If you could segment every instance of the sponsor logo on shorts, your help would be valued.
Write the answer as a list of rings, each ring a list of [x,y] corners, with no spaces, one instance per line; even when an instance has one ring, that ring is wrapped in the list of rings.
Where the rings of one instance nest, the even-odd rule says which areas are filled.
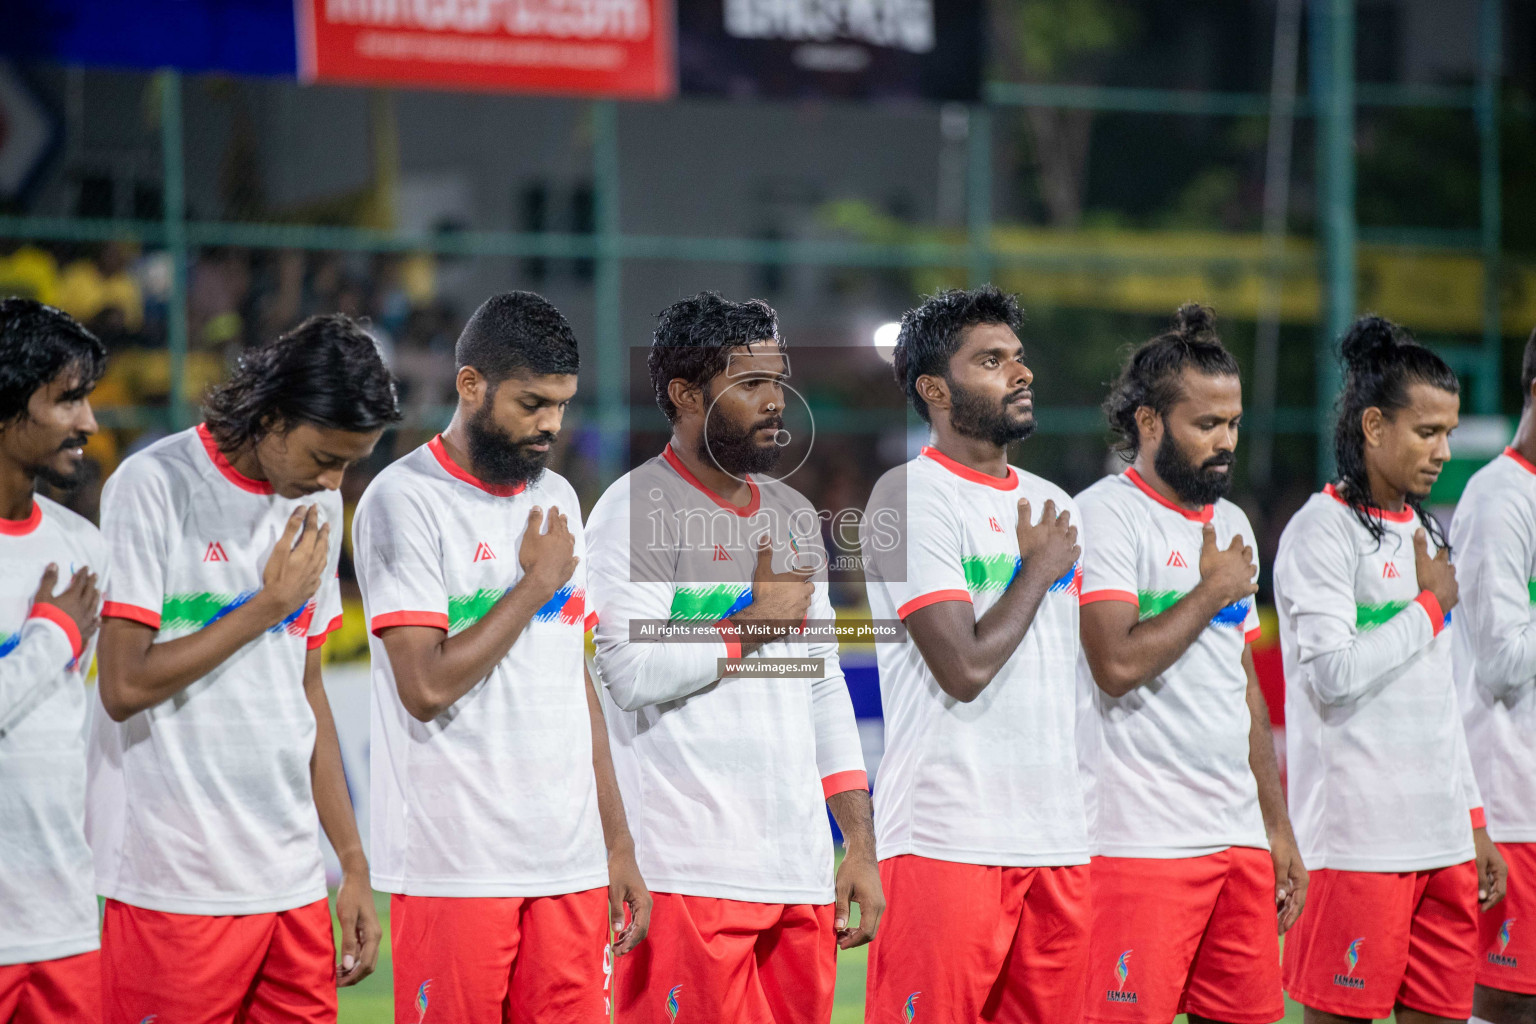
[[[1498,952],[1489,952],[1486,957],[1490,963],[1496,966],[1514,968],[1518,966],[1518,958],[1506,955],[1507,948],[1511,938],[1510,931],[1515,919],[1505,919],[1502,923],[1498,934],[1499,948]]]
[[[915,1005],[916,1001],[921,994],[921,991],[914,991],[908,995],[905,1001],[903,1009],[904,1021],[908,1024],[912,1024],[915,1018],[916,1010]]]
[[[1363,936],[1353,940],[1347,948],[1345,955],[1348,971],[1342,974],[1336,973],[1333,978],[1333,984],[1354,990],[1363,990],[1365,986],[1364,979],[1354,977],[1354,972],[1359,962],[1360,948],[1364,941]]]
[[[674,985],[667,993],[666,1000],[664,1007],[669,1021],[675,1022],[679,1012],[679,995],[682,989],[682,985]]]
[[[150,1014],[141,1019],[140,1024],[155,1024],[158,1020],[158,1014]]]
[[[1124,990],[1129,974],[1128,960],[1133,950],[1122,951],[1117,960],[1114,969],[1118,988],[1105,991],[1107,1002],[1137,1004],[1137,992]]]
[[[418,1020],[417,1024],[422,1024],[426,1015],[429,1003],[428,991],[433,979],[427,979],[420,984],[416,997],[415,1004],[418,1011]]]

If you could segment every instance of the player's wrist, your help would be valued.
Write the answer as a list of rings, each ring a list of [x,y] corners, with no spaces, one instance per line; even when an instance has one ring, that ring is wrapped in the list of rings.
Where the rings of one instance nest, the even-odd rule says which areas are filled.
[[[344,879],[358,879],[366,882],[369,876],[369,865],[366,855],[360,846],[342,853],[338,851],[337,856],[340,863]]]

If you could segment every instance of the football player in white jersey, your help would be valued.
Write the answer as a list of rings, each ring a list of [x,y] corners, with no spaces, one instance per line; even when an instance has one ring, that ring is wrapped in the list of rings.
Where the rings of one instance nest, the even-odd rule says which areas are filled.
[[[97,583],[107,571],[106,548],[97,529],[84,518],[33,492],[38,478],[65,489],[78,482],[84,469],[83,448],[96,428],[88,396],[105,368],[106,352],[99,340],[67,314],[28,299],[0,300],[0,824],[0,1021],[30,1024],[99,1024],[101,1015],[100,958],[91,858],[84,831],[87,697],[85,676],[91,662],[99,611]]]
[[[1285,671],[1289,810],[1303,856],[1311,872],[1308,909],[1285,940],[1282,973],[1287,993],[1307,1008],[1307,1024],[1330,1024],[1394,1014],[1401,1024],[1465,1020],[1471,1011],[1478,968],[1478,914],[1503,899],[1506,866],[1486,831],[1482,802],[1467,746],[1451,662],[1450,612],[1458,599],[1457,574],[1441,527],[1423,505],[1450,454],[1449,437],[1459,420],[1459,381],[1445,361],[1385,319],[1367,316],[1356,322],[1340,344],[1346,372],[1334,437],[1338,479],[1310,498],[1286,525],[1275,560],[1274,583]]]
[[[709,292],[674,303],[661,314],[649,356],[651,383],[673,431],[664,451],[615,482],[592,510],[587,527],[597,652],[614,758],[642,869],[655,897],[649,940],[615,964],[616,1017],[631,1024],[690,1020],[768,1024],[819,1024],[831,1016],[837,950],[865,943],[875,931],[883,902],[875,866],[868,789],[852,705],[832,641],[794,636],[800,622],[833,620],[819,553],[820,521],[807,500],[787,484],[763,475],[777,464],[789,368],[774,312],[762,302],[733,302]],[[780,678],[751,668],[760,657],[800,660],[817,667],[813,678]],[[671,623],[692,624],[703,642],[646,642],[647,629]],[[834,876],[828,808],[845,835],[847,854]],[[722,657],[749,670],[722,678]],[[861,921],[852,927],[849,902],[860,904]]]
[[[1481,914],[1474,1018],[1493,1024],[1523,1024],[1536,1019],[1536,945],[1531,938],[1536,918],[1536,704],[1536,400],[1536,335],[1534,331],[1524,350],[1520,379],[1523,408],[1513,440],[1503,453],[1472,476],[1459,501],[1450,530],[1460,591],[1451,651],[1470,754],[1485,807],[1487,831],[1510,868],[1505,903]]]
[[[1304,902],[1307,877],[1287,815],[1268,714],[1248,648],[1257,636],[1255,533],[1242,510],[1224,497],[1230,486],[1242,404],[1238,362],[1221,344],[1210,309],[1190,304],[1178,310],[1173,328],[1142,345],[1128,358],[1105,406],[1120,454],[1133,464],[1122,474],[1104,478],[1078,495],[1085,537],[1082,605],[1083,685],[1089,706],[1083,717],[1082,758],[1089,789],[1095,851],[1092,871],[1095,905],[1086,1021],[1165,1023],[1184,1012],[1194,1021],[1258,1022],[1279,1020],[1284,1014],[1277,935],[1295,922]]]
[[[135,1024],[147,1018],[216,1022],[270,1018],[322,1022],[336,1019],[336,985],[354,984],[373,969],[380,933],[321,672],[321,645],[342,620],[337,569],[343,529],[339,489],[346,467],[370,454],[384,429],[399,418],[394,382],[372,338],[348,317],[314,317],[275,341],[245,353],[232,378],[209,394],[203,424],[164,438],[125,460],[103,490],[103,530],[115,567],[106,586],[101,646],[100,708],[91,742],[87,830],[95,858],[98,892],[107,897],[103,930],[103,1000],[108,1024]],[[323,827],[344,868],[336,905],[343,947],[337,968],[318,832]]]
[[[456,346],[458,408],[444,432],[389,466],[369,485],[354,519],[356,565],[371,635],[373,667],[371,853],[375,887],[391,894],[392,961],[398,1015],[448,1021],[512,1020],[538,1024],[606,1023],[610,926],[614,953],[627,954],[645,935],[651,900],[637,870],[598,699],[584,668],[587,569],[579,502],[567,479],[545,467],[577,385],[578,347],[569,323],[550,302],[531,292],[510,292],[487,299],[465,325]]]
[[[904,315],[893,361],[897,383],[929,428],[929,442],[916,458],[885,473],[871,494],[860,531],[872,618],[904,622],[906,640],[876,645],[887,739],[875,793],[879,866],[890,907],[870,953],[865,1017],[872,1024],[905,1024],[921,1020],[1034,1024],[1081,1020],[1088,947],[1089,849],[1075,745],[1079,554],[1076,506],[1061,487],[1008,463],[1008,444],[1027,438],[1035,428],[1033,379],[1017,332],[1024,316],[1015,299],[991,286],[938,293]]]

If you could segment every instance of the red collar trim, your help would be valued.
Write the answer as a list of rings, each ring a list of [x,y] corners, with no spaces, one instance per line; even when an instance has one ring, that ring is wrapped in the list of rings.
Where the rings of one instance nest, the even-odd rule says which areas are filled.
[[[1536,475],[1536,466],[1521,455],[1512,447],[1506,447],[1503,454],[1510,458],[1528,472]]]
[[[196,425],[196,431],[210,459],[222,475],[234,485],[250,493],[261,495],[273,495],[276,491],[270,483],[253,479],[240,472],[219,449],[215,440],[205,423]]]
[[[1386,521],[1397,523],[1409,523],[1414,521],[1416,517],[1414,511],[1410,508],[1406,508],[1401,512],[1393,512],[1367,505],[1367,511]],[[1347,501],[1339,494],[1333,483],[1327,483],[1322,492],[1342,504],[1349,505]]]
[[[746,506],[738,506],[729,502],[702,483],[687,467],[674,451],[668,443],[664,449],[662,456],[672,468],[690,484],[708,496],[715,504],[744,518],[753,515],[759,510],[761,494],[758,485],[748,476],[746,480],[751,496]]]
[[[522,493],[527,482],[521,482],[515,485],[499,485],[483,482],[461,467],[450,458],[443,445],[441,434],[437,434],[428,442],[427,447],[443,469],[451,476],[497,497],[510,497]]]
[[[1198,511],[1193,511],[1171,502],[1148,484],[1135,468],[1129,468],[1124,475],[1147,496],[1160,505],[1177,513],[1191,521],[1204,524],[1211,522],[1214,514],[1214,506],[1208,504]]]
[[[1009,464],[1008,475],[1004,478],[995,477],[981,472],[957,462],[934,447],[925,445],[920,450],[921,455],[929,458],[947,470],[963,479],[999,490],[1008,491],[1015,489],[1018,482],[1017,471]]]
[[[0,518],[0,536],[25,536],[35,531],[42,521],[42,512],[41,507],[34,498],[31,510],[27,517],[21,520],[12,520]]]

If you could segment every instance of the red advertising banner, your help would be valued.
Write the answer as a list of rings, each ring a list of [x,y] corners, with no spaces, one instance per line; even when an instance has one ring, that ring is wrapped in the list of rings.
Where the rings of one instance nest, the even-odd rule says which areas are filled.
[[[494,91],[591,95],[625,98],[664,98],[675,93],[671,0],[296,0],[300,76],[306,81]]]

